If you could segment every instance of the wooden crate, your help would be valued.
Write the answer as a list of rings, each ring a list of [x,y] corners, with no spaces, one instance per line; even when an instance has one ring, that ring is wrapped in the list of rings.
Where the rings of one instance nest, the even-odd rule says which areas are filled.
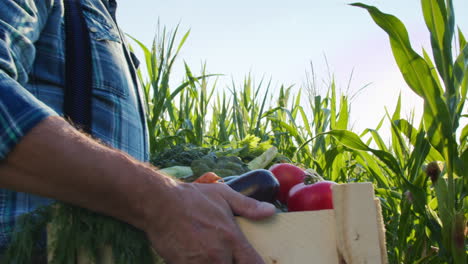
[[[310,263],[333,264],[343,263],[350,264],[387,264],[387,258],[385,242],[385,235],[379,200],[374,197],[373,187],[371,183],[352,183],[333,186],[333,194],[334,210],[327,210],[308,212],[292,212],[278,214],[271,218],[260,222],[255,222],[240,218],[236,219],[247,238],[260,254],[267,264],[301,264]]]
[[[371,183],[355,183],[351,184],[342,184],[333,186],[333,195],[334,209],[309,212],[298,212],[280,213],[266,220],[260,221],[251,221],[237,216],[236,220],[249,241],[259,253],[267,264],[304,264],[309,263],[332,264],[383,264],[387,263],[384,228],[379,200],[374,197],[374,191]],[[100,263],[93,263],[84,256],[78,258],[75,264],[113,264],[111,248],[103,246]]]

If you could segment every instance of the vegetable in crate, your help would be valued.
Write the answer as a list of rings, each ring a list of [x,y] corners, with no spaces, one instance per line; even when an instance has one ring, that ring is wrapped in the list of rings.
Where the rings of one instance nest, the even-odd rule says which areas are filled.
[[[151,163],[156,166],[160,168],[166,168],[176,166],[189,166],[193,160],[199,159],[208,154],[212,150],[209,148],[204,148],[200,147],[190,144],[181,144],[172,147],[164,151],[155,153],[151,158]]]
[[[260,155],[269,149],[273,147],[271,139],[264,141],[260,138],[250,134],[238,142],[234,142],[233,145],[236,151],[238,156],[243,160],[247,160],[248,161],[252,160]]]
[[[270,171],[263,169],[258,169],[246,173],[238,177],[232,179],[224,183],[226,184],[236,191],[256,200],[272,203],[276,202],[276,197],[280,187],[278,180],[274,176]]]
[[[271,147],[268,149],[260,155],[256,157],[247,164],[247,165],[250,170],[263,169],[267,167],[275,158],[278,154],[278,151],[276,147]]]
[[[289,193],[288,202],[287,206],[289,211],[311,211],[329,209],[333,209],[332,186],[337,183],[330,181],[321,181],[316,183],[307,185],[305,183],[301,183],[296,185],[291,189]]]
[[[269,169],[274,175],[280,183],[280,187],[277,199],[283,204],[287,204],[288,194],[290,189],[297,184],[304,182],[307,174],[303,169],[296,166],[292,164],[286,163],[281,163],[271,166]]]
[[[199,159],[192,161],[191,168],[195,177],[198,177],[208,172],[212,172],[216,174],[221,177],[236,175],[240,175],[244,173],[249,171],[249,169],[238,157],[232,156],[227,156],[217,157],[215,153],[210,153],[206,155]]]
[[[230,176],[225,178],[226,180],[222,179],[212,172],[207,172],[198,178],[193,182],[208,184],[214,183],[219,184],[226,184],[234,190],[244,195],[259,201],[273,203],[276,201],[276,197],[279,190],[279,183],[272,173],[270,171],[263,169],[257,169],[238,176]]]
[[[215,174],[216,173],[210,172],[208,172],[199,177],[194,181],[192,182],[197,183],[202,183],[206,184],[213,183],[218,183],[218,182],[223,179]]]

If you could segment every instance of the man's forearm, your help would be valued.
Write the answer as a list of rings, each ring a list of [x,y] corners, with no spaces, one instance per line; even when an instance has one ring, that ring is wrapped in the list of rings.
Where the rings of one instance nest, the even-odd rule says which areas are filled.
[[[45,196],[64,201],[118,218],[140,228],[144,227],[146,219],[145,211],[147,201],[146,197],[149,192],[155,192],[159,194],[157,200],[152,201],[152,208],[160,208],[171,195],[171,191],[177,183],[171,179],[158,174],[149,166],[135,160],[120,151],[106,147],[76,130],[60,117],[51,117],[46,119],[30,131],[0,165],[0,187]]]
[[[27,134],[0,165],[0,187],[41,195],[72,203],[117,218],[143,230],[154,248],[168,263],[220,263],[257,264],[264,263],[261,258],[248,242],[233,219],[233,213],[252,219],[261,219],[272,215],[276,211],[273,205],[259,202],[236,192],[224,184],[193,184],[177,182],[163,175],[158,174],[153,168],[135,160],[123,153],[104,146],[77,131],[62,119],[57,117],[50,117],[43,121]]]

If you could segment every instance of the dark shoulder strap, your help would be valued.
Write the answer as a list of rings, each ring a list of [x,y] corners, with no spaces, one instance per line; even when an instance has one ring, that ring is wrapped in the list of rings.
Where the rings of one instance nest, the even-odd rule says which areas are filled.
[[[66,36],[65,63],[65,80],[64,109],[65,117],[69,118],[74,124],[78,126],[86,132],[91,133],[91,119],[92,115],[91,110],[92,88],[92,61],[89,32],[82,11],[80,0],[64,0],[65,10],[65,32]]]

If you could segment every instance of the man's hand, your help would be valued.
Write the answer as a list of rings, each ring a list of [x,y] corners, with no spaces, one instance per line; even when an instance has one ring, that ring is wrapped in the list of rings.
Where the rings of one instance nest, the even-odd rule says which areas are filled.
[[[272,204],[257,201],[235,192],[225,184],[194,184],[179,184],[174,192],[173,200],[168,202],[164,209],[158,209],[151,211],[155,216],[150,218],[147,229],[148,235],[156,251],[169,263],[211,263],[222,264],[227,263],[248,264],[265,263],[244,237],[233,217],[233,213],[252,219],[260,219],[270,216],[276,211]]]
[[[44,120],[30,131],[0,165],[0,187],[22,192],[27,192],[64,201],[117,218],[145,231],[157,252],[171,263],[181,264],[190,263],[263,263],[260,257],[248,243],[233,219],[233,213],[253,219],[259,219],[272,215],[275,211],[273,206],[255,201],[232,190],[224,184],[193,184],[181,183],[159,173],[155,168],[136,160],[117,150],[109,148],[80,133],[61,118],[52,117]]]

